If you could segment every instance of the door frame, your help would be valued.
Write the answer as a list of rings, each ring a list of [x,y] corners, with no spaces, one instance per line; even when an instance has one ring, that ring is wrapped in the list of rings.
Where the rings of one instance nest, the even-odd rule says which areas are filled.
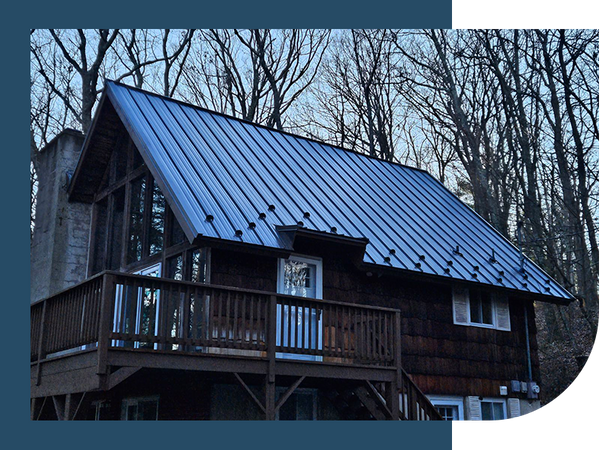
[[[123,285],[117,285],[115,293],[115,306],[113,320],[113,331],[118,333],[121,328],[123,319],[122,315],[123,299],[124,292]],[[136,299],[136,308],[134,333],[139,335],[142,313],[142,304],[141,299],[143,294],[142,287],[139,287]],[[157,278],[162,276],[162,262],[157,262],[136,270],[130,273],[137,275],[147,275],[145,273],[158,272]],[[156,292],[156,313],[154,329],[156,334],[158,330],[159,320],[160,292]],[[112,346],[120,347],[124,345],[123,341],[117,340],[112,340]],[[136,341],[134,343],[134,348],[139,348],[141,343]],[[154,344],[154,348],[157,349],[157,344]]]
[[[291,260],[315,265],[315,299],[323,299],[323,263],[322,258],[304,255],[292,254],[286,258],[278,258],[277,269],[277,293],[284,295],[284,285],[285,263],[287,260]],[[277,358],[313,361],[322,361],[324,357],[320,356],[294,353],[285,353],[277,352],[276,355]],[[317,333],[316,349],[322,348],[323,342],[323,326],[322,319],[319,312],[316,313],[320,315],[316,319],[315,329]],[[281,324],[280,317],[282,317],[281,305],[277,305],[277,336],[280,336]]]

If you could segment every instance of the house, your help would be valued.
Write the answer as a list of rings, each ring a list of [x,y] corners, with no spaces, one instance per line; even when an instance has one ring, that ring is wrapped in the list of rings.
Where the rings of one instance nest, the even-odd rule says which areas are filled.
[[[567,304],[573,297],[428,173],[236,119],[108,80],[91,129],[85,141],[72,130],[57,137],[41,155],[40,202],[32,250],[31,361],[32,419],[453,419],[500,419],[524,414],[539,407],[539,372],[533,302],[538,301]]]

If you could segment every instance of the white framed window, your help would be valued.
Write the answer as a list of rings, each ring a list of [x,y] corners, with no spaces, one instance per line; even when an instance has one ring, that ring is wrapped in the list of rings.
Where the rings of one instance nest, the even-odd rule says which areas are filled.
[[[279,259],[278,264],[278,293],[283,294],[311,298],[322,299],[323,295],[322,288],[322,260],[318,258],[309,257],[297,255],[291,255],[288,259]]]
[[[158,420],[159,395],[146,397],[126,398],[122,400],[121,415],[121,420]]]
[[[456,285],[453,289],[453,316],[454,324],[473,326],[510,331],[510,315],[508,298],[504,295],[476,288],[469,288]]]
[[[505,400],[499,399],[489,398],[485,398],[480,401],[481,415],[481,420],[503,420],[507,418],[506,404]]]
[[[430,396],[429,399],[436,408],[444,420],[451,421],[464,420],[464,406],[462,397],[446,396]]]
[[[465,400],[467,410],[466,415],[467,420],[502,420],[507,418],[507,409],[506,400],[502,398],[484,398],[476,396],[468,396]]]

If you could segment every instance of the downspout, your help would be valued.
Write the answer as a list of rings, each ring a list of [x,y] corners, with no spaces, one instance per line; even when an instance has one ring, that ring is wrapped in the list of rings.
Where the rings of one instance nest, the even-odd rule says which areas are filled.
[[[526,346],[527,357],[528,373],[528,381],[533,381],[532,372],[531,354],[530,347],[529,328],[528,324],[528,320],[527,303],[524,303],[524,318],[525,324]]]

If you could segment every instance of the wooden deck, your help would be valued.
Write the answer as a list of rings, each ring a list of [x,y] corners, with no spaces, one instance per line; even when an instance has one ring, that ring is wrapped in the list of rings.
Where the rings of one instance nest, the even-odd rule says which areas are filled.
[[[142,368],[188,370],[234,374],[242,385],[245,374],[265,376],[265,402],[255,399],[268,418],[273,418],[277,407],[274,402],[275,378],[280,377],[296,377],[298,385],[304,378],[354,380],[362,384],[385,418],[423,420],[438,418],[435,410],[402,369],[400,357],[400,311],[391,309],[288,296],[265,292],[187,282],[106,271],[55,295],[31,305],[31,398],[36,398],[110,389]]]

